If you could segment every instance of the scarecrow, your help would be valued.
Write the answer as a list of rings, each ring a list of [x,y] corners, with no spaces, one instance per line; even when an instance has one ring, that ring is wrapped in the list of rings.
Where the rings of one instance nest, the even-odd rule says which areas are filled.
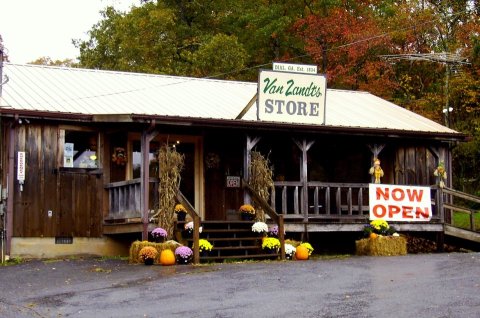
[[[378,184],[381,183],[380,180],[380,178],[384,176],[384,173],[380,165],[380,160],[377,158],[375,158],[374,161],[374,165],[370,168],[369,173],[370,174],[374,177],[374,183]]]
[[[434,170],[434,176],[436,176],[439,184],[440,188],[444,188],[445,184],[445,180],[447,179],[447,173],[443,162],[440,162],[438,167]]]

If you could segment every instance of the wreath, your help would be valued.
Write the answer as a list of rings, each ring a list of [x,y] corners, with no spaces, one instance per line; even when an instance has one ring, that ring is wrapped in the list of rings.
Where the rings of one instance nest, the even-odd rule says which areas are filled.
[[[122,166],[123,166],[126,164],[127,160],[125,149],[121,147],[116,147],[115,149],[114,147],[114,152],[112,155],[112,161],[116,164]]]

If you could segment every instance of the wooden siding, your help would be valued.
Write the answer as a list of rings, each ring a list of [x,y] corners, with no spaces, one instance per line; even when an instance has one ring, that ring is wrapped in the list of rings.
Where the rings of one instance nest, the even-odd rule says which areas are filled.
[[[91,174],[88,170],[76,169],[62,169],[57,166],[57,153],[59,137],[59,126],[37,125],[32,123],[27,125],[20,125],[16,127],[15,157],[15,186],[10,195],[14,195],[14,215],[13,236],[20,237],[45,237],[66,236],[89,237],[100,237],[102,233],[101,225],[103,220],[101,211],[102,201],[102,180],[98,174]],[[18,151],[25,151],[26,157],[26,178],[22,192],[16,179],[16,158]],[[52,211],[52,216],[48,217],[48,210]]]

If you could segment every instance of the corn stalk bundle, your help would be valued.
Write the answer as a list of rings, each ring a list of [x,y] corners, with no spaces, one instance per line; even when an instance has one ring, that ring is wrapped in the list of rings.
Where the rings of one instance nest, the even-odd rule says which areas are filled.
[[[169,238],[173,238],[175,214],[174,213],[174,209],[176,202],[175,197],[180,185],[181,178],[181,174],[184,164],[184,155],[179,153],[173,148],[169,147],[168,145],[164,144],[160,149],[158,157],[159,167],[159,207],[155,215],[158,216],[158,226],[166,230]]]
[[[261,153],[256,151],[251,151],[251,159],[249,169],[249,174],[250,176],[249,183],[256,193],[267,202],[269,202],[270,196],[270,192],[274,185],[273,180],[273,171],[269,164],[269,160],[264,157]],[[260,207],[256,207],[256,220],[265,222],[265,215],[263,209]]]

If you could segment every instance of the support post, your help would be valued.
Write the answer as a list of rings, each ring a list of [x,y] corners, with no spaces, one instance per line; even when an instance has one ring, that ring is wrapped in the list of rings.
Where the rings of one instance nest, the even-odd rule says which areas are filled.
[[[142,156],[141,173],[141,191],[140,208],[142,212],[142,240],[148,240],[149,208],[149,168],[150,160],[149,162],[150,144],[151,140],[158,134],[158,131],[152,131],[146,130],[142,132],[141,141]]]
[[[302,185],[302,191],[301,198],[302,196],[301,209],[304,217],[304,221],[307,222],[308,220],[308,157],[307,153],[315,141],[307,142],[305,138],[301,142],[294,140],[295,143],[299,148],[302,153],[302,161],[300,165],[300,174]]]
[[[251,151],[257,144],[260,140],[262,138],[258,137],[253,137],[247,136],[246,139],[246,145],[244,149],[244,174],[243,178],[248,182],[250,181],[249,169],[251,161]],[[250,195],[246,192],[244,192],[244,202],[245,204],[249,204],[251,203],[251,199]]]

